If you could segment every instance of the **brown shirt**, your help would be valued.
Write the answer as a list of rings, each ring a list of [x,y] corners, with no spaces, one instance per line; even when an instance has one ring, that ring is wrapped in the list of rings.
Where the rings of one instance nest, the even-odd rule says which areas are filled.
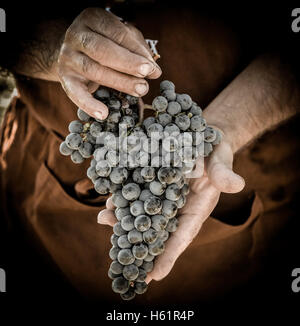
[[[68,98],[58,83],[22,78],[18,78],[18,88],[21,96],[12,105],[6,115],[1,132],[0,165],[1,219],[6,218],[12,230],[17,224],[36,250],[46,257],[50,268],[54,265],[76,289],[89,297],[103,298],[107,302],[121,300],[111,289],[111,281],[107,276],[110,261],[109,256],[111,228],[97,224],[97,214],[104,206],[107,197],[98,195],[85,174],[89,161],[77,166],[67,157],[62,156],[57,148],[66,135],[68,123],[76,118],[76,107]],[[292,121],[269,133],[236,155],[234,169],[246,179],[246,188],[238,195],[222,195],[217,208],[204,224],[199,234],[177,262],[169,275],[161,282],[152,282],[147,293],[137,298],[136,302],[144,303],[149,302],[197,302],[220,296],[233,288],[245,283],[263,267],[263,256],[274,257],[279,254],[278,245],[290,246],[292,227],[296,217],[291,205],[294,201],[299,176],[293,172],[299,163],[294,155],[298,149],[296,134],[297,123]],[[178,92],[186,92],[204,108],[241,69],[245,55],[234,32],[222,23],[188,9],[163,11],[155,14],[149,10],[137,14],[135,23],[147,39],[158,40],[157,49],[161,57],[159,63],[163,71],[162,78],[172,80],[177,87]],[[160,80],[150,82],[150,93],[144,98],[148,103],[157,93]]]

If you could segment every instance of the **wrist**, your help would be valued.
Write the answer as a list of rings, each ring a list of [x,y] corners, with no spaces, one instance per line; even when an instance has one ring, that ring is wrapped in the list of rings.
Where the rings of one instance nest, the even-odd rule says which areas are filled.
[[[227,141],[231,145],[233,154],[266,131],[292,116],[296,114],[299,101],[299,88],[290,70],[284,65],[280,64],[280,60],[275,56],[263,56],[258,58],[254,61],[231,82],[206,108],[202,114],[208,123],[222,130]]]

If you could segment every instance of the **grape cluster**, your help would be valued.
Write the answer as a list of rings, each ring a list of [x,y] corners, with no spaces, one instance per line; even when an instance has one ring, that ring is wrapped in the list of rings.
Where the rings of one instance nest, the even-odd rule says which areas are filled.
[[[81,163],[86,159],[92,157],[96,149],[103,146],[103,137],[109,135],[117,135],[119,127],[118,126],[121,119],[128,121],[134,126],[138,120],[138,98],[128,95],[124,95],[115,91],[110,91],[104,88],[101,88],[95,92],[94,97],[106,104],[109,109],[109,116],[104,120],[100,120],[92,118],[84,111],[78,108],[77,115],[79,120],[72,121],[68,127],[69,133],[64,141],[60,145],[60,153],[66,156],[70,156],[72,161],[75,163]]]
[[[115,207],[115,215],[118,222],[114,225],[109,255],[112,260],[108,273],[112,281],[112,289],[125,300],[133,299],[135,295],[144,293],[147,289],[146,276],[154,267],[155,257],[163,253],[170,233],[175,232],[178,225],[177,211],[184,206],[189,190],[187,175],[193,170],[197,157],[207,157],[221,140],[220,132],[207,125],[200,107],[186,94],[176,94],[174,83],[164,80],[160,85],[161,95],[153,99],[152,106],[156,115],[147,118],[140,124],[138,113],[138,98],[102,88],[95,92],[95,96],[109,107],[109,117],[104,121],[96,120],[78,108],[78,121],[72,121],[69,125],[70,133],[59,147],[62,155],[71,155],[72,162],[81,163],[86,158],[93,157],[86,174],[94,184],[95,190],[100,194],[112,193],[112,201]]]

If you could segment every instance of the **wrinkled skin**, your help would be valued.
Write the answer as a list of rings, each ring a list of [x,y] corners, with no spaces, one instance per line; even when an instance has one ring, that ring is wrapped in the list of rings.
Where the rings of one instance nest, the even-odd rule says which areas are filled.
[[[109,87],[134,96],[144,96],[148,91],[149,86],[145,78],[158,78],[161,74],[161,70],[154,60],[141,32],[129,24],[124,24],[114,15],[100,8],[88,8],[83,11],[74,21],[67,30],[62,44],[60,49],[56,67],[57,76],[69,98],[78,106],[92,116],[98,119],[105,119],[108,114],[108,109],[105,104],[93,98],[91,94],[101,85]]]

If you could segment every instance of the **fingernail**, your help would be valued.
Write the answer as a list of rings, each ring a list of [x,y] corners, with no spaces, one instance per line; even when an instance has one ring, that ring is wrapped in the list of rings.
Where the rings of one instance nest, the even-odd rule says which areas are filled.
[[[103,215],[103,211],[101,211],[98,215],[97,222],[100,224],[105,224],[105,217]]]
[[[96,111],[94,114],[96,118],[100,120],[104,120],[104,116],[103,116],[102,112],[100,112]]]
[[[145,84],[138,84],[135,86],[135,90],[137,94],[141,96],[145,94],[147,92],[148,88],[149,87]]]
[[[146,64],[142,64],[139,68],[140,75],[141,73],[143,76],[147,76],[148,75],[155,69],[153,65],[152,64],[144,63]]]

